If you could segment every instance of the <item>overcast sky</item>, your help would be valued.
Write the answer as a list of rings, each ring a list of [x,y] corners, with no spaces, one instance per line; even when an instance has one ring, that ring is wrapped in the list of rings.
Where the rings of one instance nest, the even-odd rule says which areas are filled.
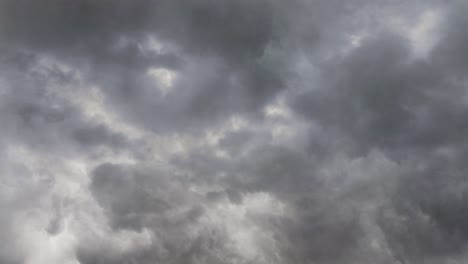
[[[468,264],[468,1],[462,0],[23,0],[1,0],[0,9],[0,264]]]

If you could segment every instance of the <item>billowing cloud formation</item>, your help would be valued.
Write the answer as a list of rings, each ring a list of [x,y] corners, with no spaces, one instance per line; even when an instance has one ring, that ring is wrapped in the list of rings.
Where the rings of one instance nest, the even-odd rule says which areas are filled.
[[[441,264],[464,263],[468,260],[468,197],[467,164],[468,105],[466,72],[468,68],[467,4],[463,1],[269,0],[75,0],[7,0],[0,2],[0,210],[0,264],[105,264],[292,263],[303,264],[360,263]]]

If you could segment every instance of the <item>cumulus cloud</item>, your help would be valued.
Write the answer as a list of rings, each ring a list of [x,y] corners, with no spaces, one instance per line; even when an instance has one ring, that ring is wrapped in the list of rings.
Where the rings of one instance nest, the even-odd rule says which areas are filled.
[[[0,193],[0,263],[11,264],[55,263],[74,264],[290,263],[305,264],[358,263],[444,264],[463,263],[468,259],[467,193],[466,171],[468,98],[466,92],[468,6],[464,1],[268,0],[92,0],[7,0],[0,2]]]

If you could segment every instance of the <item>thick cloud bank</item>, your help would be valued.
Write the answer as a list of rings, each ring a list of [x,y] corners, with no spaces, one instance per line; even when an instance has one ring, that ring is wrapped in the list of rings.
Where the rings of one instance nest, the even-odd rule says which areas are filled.
[[[465,1],[407,0],[73,0],[2,0],[0,6],[0,264],[326,264],[455,264],[468,262],[468,78],[468,5]]]

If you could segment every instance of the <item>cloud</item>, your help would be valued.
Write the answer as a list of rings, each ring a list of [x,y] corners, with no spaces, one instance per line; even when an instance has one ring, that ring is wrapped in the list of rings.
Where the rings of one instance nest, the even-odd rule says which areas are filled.
[[[466,4],[461,1],[346,1],[208,0],[62,1],[7,0],[0,3],[0,193],[0,262],[8,264],[51,263],[79,264],[118,263],[138,264],[161,263],[317,263],[465,263],[467,258],[468,230],[465,213],[467,188],[465,163],[468,104],[466,93]]]

